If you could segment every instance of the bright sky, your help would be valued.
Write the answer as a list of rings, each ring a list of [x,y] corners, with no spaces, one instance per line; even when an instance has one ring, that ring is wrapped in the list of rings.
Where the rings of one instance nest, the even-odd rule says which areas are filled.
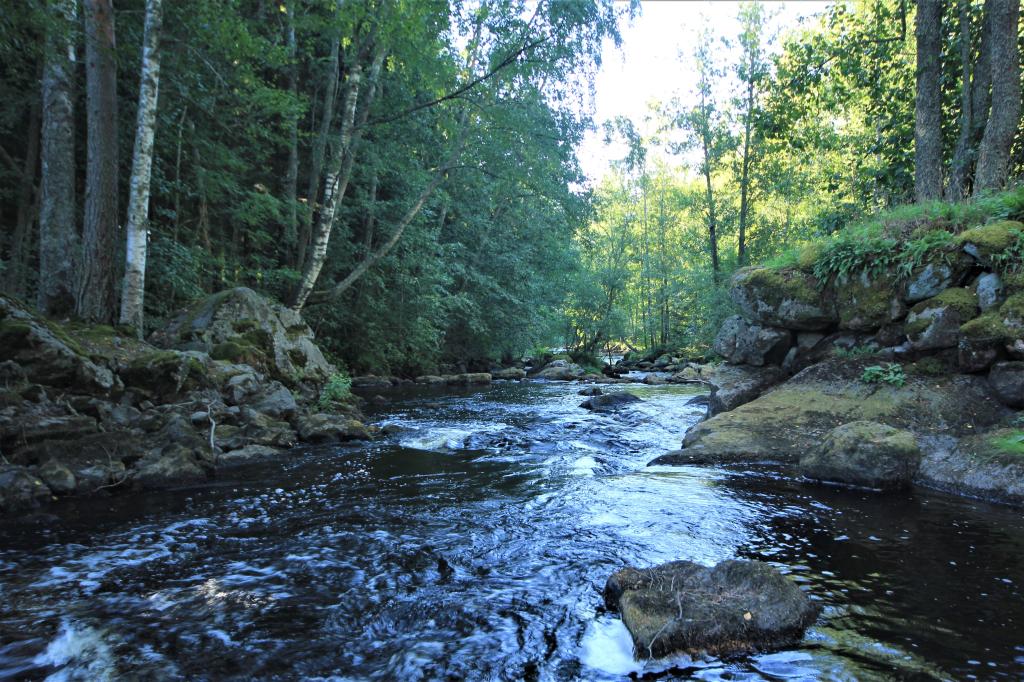
[[[599,129],[602,122],[621,115],[630,118],[644,135],[654,131],[642,123],[651,102],[666,101],[677,95],[684,101],[696,87],[696,73],[691,66],[698,33],[706,19],[717,37],[728,37],[734,44],[739,33],[738,2],[694,2],[644,1],[638,16],[622,30],[623,46],[617,50],[610,40],[604,45],[601,68],[595,82],[594,120]],[[624,156],[624,147],[604,144],[603,134],[600,130],[589,132],[579,149],[579,156],[583,170],[593,183],[602,176],[613,160]],[[769,36],[799,26],[801,19],[823,11],[831,3],[818,1],[763,2],[770,18]],[[727,50],[723,47],[718,59],[731,64],[736,63],[737,47]]]

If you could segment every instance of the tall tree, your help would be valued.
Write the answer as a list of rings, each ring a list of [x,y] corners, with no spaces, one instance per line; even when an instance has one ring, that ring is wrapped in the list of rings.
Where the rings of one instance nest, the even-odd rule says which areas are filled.
[[[958,138],[951,164],[950,175],[946,195],[949,200],[958,201],[968,196],[979,144],[986,125],[991,99],[990,87],[991,77],[990,21],[992,0],[985,0],[980,44],[976,61],[972,28],[973,16],[971,0],[959,0],[958,9],[961,73],[960,117]]]
[[[1006,183],[1011,147],[1020,123],[1021,103],[1020,63],[1018,43],[1019,0],[993,0],[989,7],[992,16],[986,26],[990,29],[992,71],[991,76],[991,109],[979,150],[974,190],[975,194],[988,190],[1000,188]]]
[[[149,221],[149,204],[155,127],[159,89],[160,59],[159,45],[162,22],[162,0],[147,0],[140,73],[139,96],[130,185],[127,226],[126,260],[121,299],[120,324],[132,326],[141,337],[143,330],[144,289]]]
[[[915,128],[915,193],[918,201],[938,199],[942,194],[942,159],[941,64],[943,3],[938,0],[918,0],[915,27],[917,62],[916,73]]]
[[[741,266],[745,264],[747,259],[747,236],[749,225],[751,194],[752,135],[756,113],[757,88],[768,73],[768,66],[762,41],[765,25],[765,16],[763,7],[758,3],[746,3],[741,6],[739,17],[742,29],[739,40],[744,54],[736,71],[745,90],[741,106],[741,115],[743,122],[743,138],[740,180],[740,206],[737,251],[737,263]]]
[[[43,312],[55,316],[63,316],[73,311],[75,300],[75,255],[78,251],[75,205],[75,168],[73,71],[75,64],[74,23],[76,12],[76,0],[54,0],[49,4],[53,14],[49,22],[42,85],[42,138],[39,227],[40,231],[38,305]]]
[[[76,314],[84,319],[99,322],[112,322],[115,314],[114,267],[118,204],[118,153],[115,37],[114,14],[111,0],[85,0],[87,144],[87,157],[82,256],[76,301]]]

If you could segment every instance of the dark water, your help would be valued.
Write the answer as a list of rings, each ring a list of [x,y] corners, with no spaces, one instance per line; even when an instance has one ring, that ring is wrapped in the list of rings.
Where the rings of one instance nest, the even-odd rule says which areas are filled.
[[[502,384],[474,394],[410,397],[375,416],[404,428],[396,437],[371,445],[296,452],[280,462],[247,468],[204,488],[64,503],[33,523],[0,524],[0,678],[59,679],[611,680],[644,675],[666,679],[770,680],[865,679],[1023,679],[1024,673],[1024,527],[1020,511],[926,494],[890,497],[805,485],[770,472],[689,467],[645,468],[650,458],[674,447],[701,410],[685,406],[687,393],[676,387],[629,387],[648,402],[616,415],[592,415],[578,408],[577,385]],[[607,576],[622,564],[648,565],[681,558],[710,563],[734,556],[764,559],[784,569],[824,605],[824,615],[796,649],[732,661],[680,659],[649,664],[633,663],[624,627],[601,607],[600,591]]]

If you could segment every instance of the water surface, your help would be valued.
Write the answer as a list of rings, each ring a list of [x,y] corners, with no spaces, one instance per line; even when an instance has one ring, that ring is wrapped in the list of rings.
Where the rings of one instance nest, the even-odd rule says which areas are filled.
[[[887,496],[804,484],[766,468],[646,467],[648,460],[678,445],[683,433],[704,411],[686,404],[693,394],[680,387],[625,386],[646,401],[611,415],[593,415],[578,407],[577,384],[505,382],[477,392],[402,395],[372,417],[401,431],[374,444],[298,450],[275,462],[243,468],[201,488],[60,502],[32,521],[0,523],[0,678],[47,679],[618,680],[641,676],[660,679],[1024,679],[1024,529],[1019,511],[928,493]],[[601,590],[608,575],[624,564],[647,566],[678,558],[710,563],[733,557],[765,559],[788,573],[825,607],[822,617],[795,649],[736,660],[634,662],[625,628],[602,608]]]

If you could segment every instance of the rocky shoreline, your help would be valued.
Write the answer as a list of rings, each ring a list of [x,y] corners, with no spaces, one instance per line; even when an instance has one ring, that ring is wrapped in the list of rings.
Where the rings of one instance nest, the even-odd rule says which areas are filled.
[[[741,269],[731,281],[731,296],[741,314],[725,320],[714,345],[727,364],[702,372],[712,391],[707,417],[686,433],[681,449],[656,458],[651,464],[723,464],[767,462],[786,465],[807,479],[878,489],[895,489],[916,485],[998,503],[1024,506],[1024,420],[1018,409],[1024,406],[1024,278],[1019,274],[999,274],[991,254],[1012,224],[1003,221],[965,231],[943,252],[905,276],[895,271],[834,278],[821,282],[809,269],[756,267]]]

